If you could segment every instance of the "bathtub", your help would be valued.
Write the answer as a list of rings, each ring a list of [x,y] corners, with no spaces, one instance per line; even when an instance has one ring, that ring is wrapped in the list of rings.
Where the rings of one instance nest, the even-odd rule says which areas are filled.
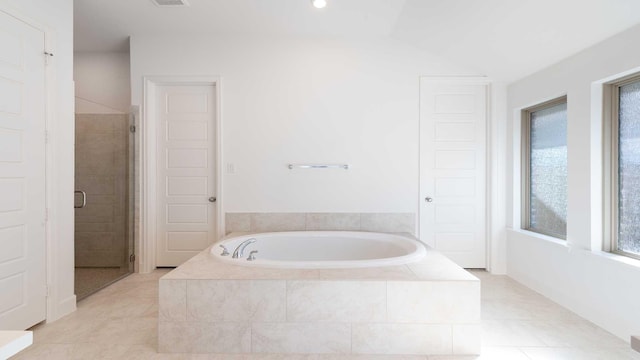
[[[326,268],[353,268],[395,266],[420,261],[426,254],[425,245],[411,237],[396,234],[365,232],[333,231],[295,231],[293,232],[281,232],[261,233],[227,238],[215,244],[211,249],[211,253],[220,261],[236,265],[277,268],[321,269]],[[241,258],[232,258],[235,249],[241,244],[249,239],[256,239],[253,243],[247,245]],[[247,260],[252,251],[257,251],[253,256],[253,260]],[[223,246],[227,249],[229,254],[223,255]]]

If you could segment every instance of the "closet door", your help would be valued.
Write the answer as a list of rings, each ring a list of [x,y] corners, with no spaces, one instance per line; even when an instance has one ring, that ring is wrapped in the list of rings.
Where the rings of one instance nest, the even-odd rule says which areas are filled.
[[[178,266],[204,249],[216,240],[216,211],[215,178],[216,120],[215,85],[162,85],[157,88],[156,108],[158,131],[157,136],[157,202],[158,206],[157,219],[157,266]]]
[[[45,73],[44,34],[28,25],[5,13],[0,11],[0,330],[23,330],[46,319],[45,219]]]
[[[420,234],[421,240],[444,254],[462,267],[469,268],[486,268],[486,140],[487,118],[487,91],[488,85],[484,80],[421,78],[420,89]]]

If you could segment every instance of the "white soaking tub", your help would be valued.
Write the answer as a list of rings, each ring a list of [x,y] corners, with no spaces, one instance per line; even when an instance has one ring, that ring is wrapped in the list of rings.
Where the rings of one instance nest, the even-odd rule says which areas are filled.
[[[162,353],[273,354],[352,354],[367,358],[373,354],[440,355],[480,354],[481,345],[480,304],[480,281],[437,251],[426,247],[408,235],[353,232],[287,232],[289,233],[234,234],[197,255],[161,278],[159,282],[158,351]],[[238,244],[255,237],[255,242],[247,246],[242,258],[231,259]],[[220,256],[220,243],[229,248],[230,256]],[[250,252],[258,250],[255,261],[247,261]]]
[[[215,244],[211,249],[212,254],[221,261],[237,265],[278,268],[301,268],[312,269],[335,268],[352,268],[394,266],[420,261],[426,254],[425,245],[411,237],[396,234],[348,231],[294,231],[292,232],[282,232],[260,233],[227,238]],[[240,251],[235,252],[246,241],[244,249],[240,257],[233,258],[234,254],[240,255]],[[252,260],[247,260],[253,250],[258,252],[253,254]],[[229,254],[223,255],[223,245]]]

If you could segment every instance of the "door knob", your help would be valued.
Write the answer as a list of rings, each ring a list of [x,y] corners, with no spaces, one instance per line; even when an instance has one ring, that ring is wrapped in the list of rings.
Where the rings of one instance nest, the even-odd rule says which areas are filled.
[[[210,197],[209,197],[208,201],[214,203],[212,202],[216,202],[217,198],[216,200],[216,197],[212,197],[214,196]]]
[[[425,197],[425,202],[433,202],[433,198],[429,197]]]

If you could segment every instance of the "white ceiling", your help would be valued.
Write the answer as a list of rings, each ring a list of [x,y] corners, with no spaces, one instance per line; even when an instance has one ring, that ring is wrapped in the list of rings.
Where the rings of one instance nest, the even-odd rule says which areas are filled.
[[[75,0],[75,51],[127,51],[127,36],[200,35],[289,36],[390,37],[408,43],[449,59],[456,64],[476,69],[480,72],[498,80],[513,81],[552,64],[623,30],[640,23],[640,1],[636,0],[328,0],[328,6],[320,11],[312,7],[309,0],[189,0],[191,6],[183,8],[158,8],[149,0]]]

